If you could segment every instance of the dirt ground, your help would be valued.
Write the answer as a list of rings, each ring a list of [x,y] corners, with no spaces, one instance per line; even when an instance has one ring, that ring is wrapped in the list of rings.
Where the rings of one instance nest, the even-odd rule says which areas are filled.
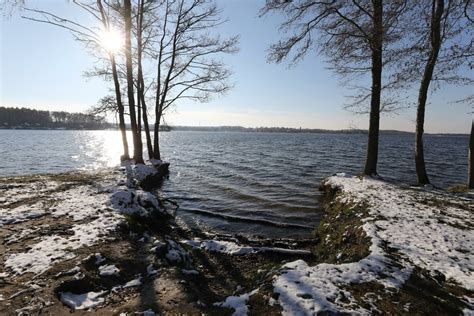
[[[311,238],[295,240],[250,239],[244,236],[217,235],[209,232],[192,230],[181,226],[170,217],[142,219],[131,216],[120,217],[120,223],[112,230],[96,236],[95,242],[79,247],[65,249],[61,255],[53,255],[47,269],[30,274],[28,265],[17,273],[6,262],[16,255],[28,252],[47,237],[73,241],[79,225],[87,225],[113,211],[102,205],[111,188],[123,182],[123,171],[107,171],[93,173],[77,172],[63,174],[0,178],[0,315],[79,315],[92,313],[98,315],[153,315],[152,313],[170,315],[232,315],[235,311],[223,304],[227,299],[240,300],[244,309],[239,315],[280,315],[282,311],[273,287],[274,278],[281,274],[281,265],[302,258],[311,266],[319,263],[340,264],[356,262],[369,255],[370,241],[361,227],[362,219],[366,216],[368,205],[335,201],[336,192],[326,189],[326,214]],[[376,314],[419,315],[458,314],[468,307],[465,300],[473,300],[473,292],[464,289],[440,276],[415,267],[411,276],[401,288],[389,290],[375,282],[348,285],[345,290],[350,291],[359,305]],[[244,247],[266,247],[307,251],[297,253],[272,251],[250,252],[239,255],[197,248],[186,242],[195,239],[227,242]],[[74,310],[60,301],[61,293],[100,293],[100,302],[90,310]],[[385,251],[394,263],[405,259],[389,245],[384,245]],[[422,203],[442,210],[448,206],[444,200],[424,199]],[[105,266],[112,266],[119,270],[118,274],[104,275],[101,271]],[[455,204],[470,212],[473,203],[469,202]],[[472,233],[472,227],[462,227],[468,233]],[[167,203],[167,207],[174,207],[173,203]]]
[[[24,205],[42,202],[45,214],[22,222],[0,226],[0,315],[28,314],[63,315],[73,312],[78,315],[91,312],[82,310],[73,311],[58,299],[61,292],[81,293],[106,291],[105,301],[92,310],[99,315],[141,314],[149,309],[158,314],[202,314],[229,315],[233,313],[232,309],[214,305],[223,301],[229,296],[244,294],[258,288],[258,293],[252,296],[249,303],[249,313],[266,314],[279,314],[279,307],[267,304],[272,294],[270,285],[273,272],[285,262],[302,257],[297,255],[267,252],[236,255],[205,251],[182,245],[184,255],[179,262],[170,262],[166,257],[167,247],[182,240],[189,240],[198,237],[210,239],[225,239],[254,246],[276,244],[285,246],[289,241],[249,240],[244,237],[217,236],[204,232],[191,231],[178,226],[172,219],[165,224],[142,223],[129,218],[122,223],[117,230],[106,236],[96,244],[74,250],[74,258],[67,260],[58,259],[47,271],[36,275],[29,273],[14,275],[9,271],[5,271],[4,261],[11,254],[23,252],[45,236],[67,236],[73,234],[72,229],[76,223],[69,216],[53,217],[48,213],[48,208],[55,208],[55,201],[51,197],[54,192],[66,191],[81,186],[93,186],[112,180],[107,174],[86,175],[75,173],[67,175],[5,178],[0,179],[0,194],[4,196],[1,207],[5,210]],[[95,254],[100,254],[107,264],[116,266],[120,271],[119,275],[100,276]],[[314,240],[303,240],[291,246],[309,249]],[[127,282],[139,278],[140,286],[123,287]],[[11,194],[16,194],[17,198],[7,199]],[[78,222],[83,223],[95,217],[91,217]]]

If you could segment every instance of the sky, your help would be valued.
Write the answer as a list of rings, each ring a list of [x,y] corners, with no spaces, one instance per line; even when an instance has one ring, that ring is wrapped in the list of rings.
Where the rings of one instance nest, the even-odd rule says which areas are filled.
[[[222,10],[222,16],[229,20],[216,31],[224,36],[240,35],[239,53],[222,58],[234,72],[231,79],[235,87],[225,95],[204,103],[185,101],[178,103],[166,117],[166,123],[173,125],[205,126],[236,125],[248,127],[273,126],[332,129],[362,128],[368,128],[368,116],[351,113],[343,108],[351,92],[343,86],[338,78],[328,67],[323,57],[310,53],[298,64],[290,67],[288,63],[276,64],[267,62],[267,48],[284,36],[277,27],[284,19],[277,14],[258,18],[258,13],[263,4],[264,0],[218,0],[217,4]],[[35,108],[45,110],[84,111],[94,105],[103,96],[108,94],[110,84],[96,78],[86,78],[82,74],[93,67],[95,61],[67,31],[52,26],[22,19],[16,11],[11,16],[3,12],[0,37],[0,105]],[[425,127],[425,132],[438,133],[469,133],[472,121],[471,109],[469,105],[456,104],[452,102],[469,93],[472,87],[445,87],[429,95]],[[87,24],[91,19],[68,0],[44,0],[40,1],[26,1],[29,6],[51,12],[61,16],[72,17],[77,21]],[[415,108],[382,115],[381,129],[393,129],[407,131],[414,131]]]

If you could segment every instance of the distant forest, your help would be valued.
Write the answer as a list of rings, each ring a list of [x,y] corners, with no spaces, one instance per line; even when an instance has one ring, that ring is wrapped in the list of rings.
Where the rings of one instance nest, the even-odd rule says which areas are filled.
[[[169,129],[177,131],[195,131],[218,132],[255,132],[278,133],[348,133],[365,134],[368,132],[365,130],[356,129],[336,130],[317,129],[303,128],[276,127],[253,127],[231,126],[170,126]]]
[[[354,128],[348,129],[342,129],[338,130],[317,128],[303,128],[281,127],[254,127],[232,126],[181,126],[170,126],[168,130],[177,131],[187,131],[210,132],[243,132],[266,133],[307,133],[330,134],[367,134],[367,130]],[[395,133],[404,134],[413,134],[409,132],[390,130],[380,131],[383,133],[397,134]]]
[[[367,134],[369,131],[362,129],[353,129],[331,130],[325,129],[303,128],[275,127],[253,127],[231,126],[169,126],[167,130],[178,131],[192,131],[215,132],[254,132],[277,133],[321,133],[344,134]],[[414,132],[410,132],[394,130],[381,130],[380,134],[414,134]],[[463,136],[468,136],[467,134],[441,133],[425,133],[427,134],[436,135]]]
[[[73,113],[62,111],[43,111],[25,108],[14,108],[0,107],[0,128],[7,129],[92,129],[104,129],[115,128],[115,124],[112,124],[105,121],[105,118],[96,115],[81,113]]]

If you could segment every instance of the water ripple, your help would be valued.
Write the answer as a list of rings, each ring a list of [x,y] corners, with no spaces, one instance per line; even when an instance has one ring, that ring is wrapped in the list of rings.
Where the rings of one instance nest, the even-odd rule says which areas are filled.
[[[366,135],[332,134],[229,133],[187,132],[170,132],[161,134],[163,158],[171,162],[170,180],[164,183],[160,193],[177,201],[180,205],[178,220],[196,229],[211,229],[226,233],[257,234],[270,237],[307,236],[318,223],[322,217],[321,194],[317,188],[322,178],[337,172],[360,173],[365,159]],[[77,169],[94,169],[116,165],[122,149],[120,134],[115,131],[50,131],[0,130],[0,152],[2,160],[0,175],[18,175],[34,173],[59,172]],[[467,156],[468,136],[434,136],[426,135],[425,140],[425,152],[428,171],[434,184],[443,187],[464,182],[467,174]],[[382,134],[380,138],[379,172],[383,177],[410,183],[416,182],[413,149],[414,136],[406,134]]]

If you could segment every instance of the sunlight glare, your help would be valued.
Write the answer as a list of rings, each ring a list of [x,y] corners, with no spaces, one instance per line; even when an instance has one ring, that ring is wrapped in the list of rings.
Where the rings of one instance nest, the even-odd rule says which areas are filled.
[[[124,39],[122,33],[118,30],[114,28],[108,28],[110,29],[105,29],[101,31],[100,38],[100,45],[107,51],[111,53],[115,53],[119,52],[122,48],[123,47]]]

